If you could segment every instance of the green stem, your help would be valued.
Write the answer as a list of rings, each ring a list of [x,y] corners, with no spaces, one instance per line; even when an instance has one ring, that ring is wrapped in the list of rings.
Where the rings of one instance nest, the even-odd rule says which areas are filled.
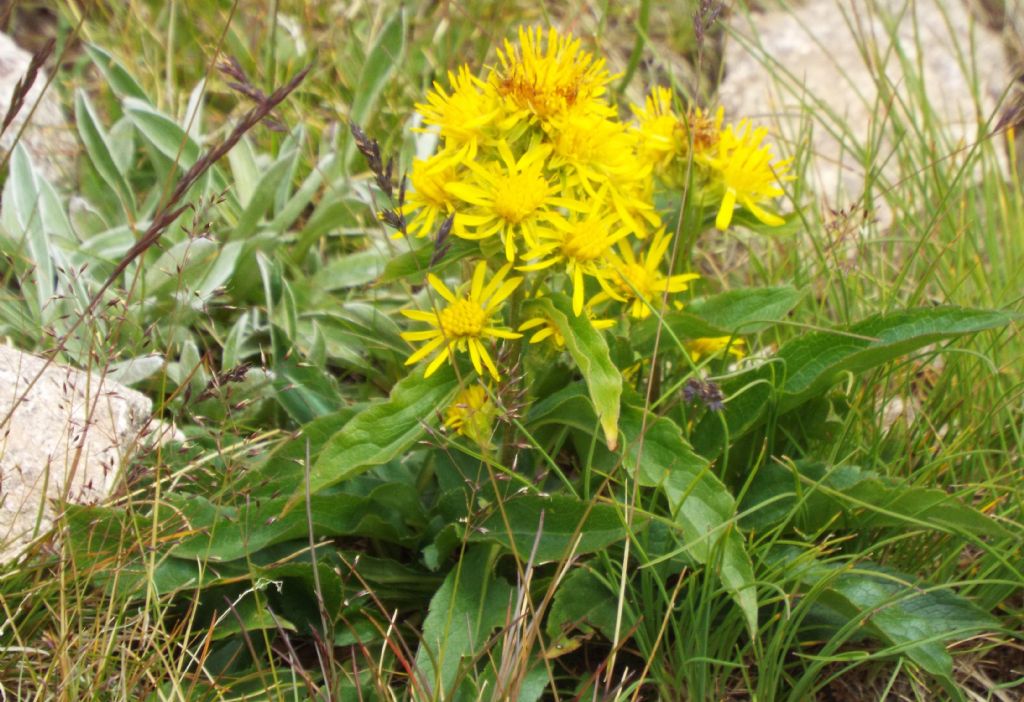
[[[519,398],[522,394],[522,385],[523,377],[521,364],[523,355],[523,338],[512,340],[512,361],[509,366],[518,370],[511,380],[512,398]],[[500,464],[507,468],[511,467],[515,457],[515,445],[518,439],[515,424],[509,421],[506,425],[501,455]],[[521,311],[524,298],[524,287],[521,283],[512,294],[509,303],[509,317],[511,330],[517,331],[521,321]]]

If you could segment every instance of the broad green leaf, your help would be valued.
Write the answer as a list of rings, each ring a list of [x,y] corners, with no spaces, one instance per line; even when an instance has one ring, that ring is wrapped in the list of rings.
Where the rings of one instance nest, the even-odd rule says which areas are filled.
[[[552,600],[546,623],[546,632],[554,644],[560,640],[567,643],[566,635],[575,629],[586,634],[592,628],[598,630],[607,640],[614,640],[616,609],[608,604],[617,599],[617,594],[587,568],[578,566],[572,570],[559,585]],[[627,606],[625,612],[624,628],[628,630],[633,626],[634,616]],[[562,652],[548,650],[550,658]]]
[[[161,299],[169,297],[173,291],[179,290],[185,294],[187,299],[193,289],[212,267],[219,256],[220,246],[218,242],[205,238],[195,238],[178,242],[166,250],[155,262],[147,264],[143,288],[148,297]]]
[[[106,50],[96,45],[87,43],[84,48],[89,57],[103,74],[112,90],[120,97],[131,97],[143,101],[149,101],[146,93],[125,67]]]
[[[1008,533],[997,522],[965,504],[943,490],[902,484],[856,466],[829,467],[818,462],[800,462],[792,466],[771,464],[761,468],[745,495],[741,512],[750,512],[741,521],[745,528],[766,529],[792,518],[803,532],[849,528],[859,530],[880,527],[903,526],[914,528],[926,527],[956,534],[1003,537]]]
[[[969,601],[947,589],[930,589],[911,576],[871,564],[852,565],[820,562],[796,547],[779,547],[772,552],[770,560],[781,567],[784,563],[787,573],[805,586],[814,589],[822,604],[889,644],[929,673],[948,679],[952,673],[952,660],[947,650],[948,643],[966,639],[982,631],[999,629],[999,624],[991,616]]]
[[[248,593],[223,611],[219,611],[219,617],[209,624],[209,636],[212,641],[218,641],[242,632],[255,632],[263,630],[277,631],[281,629],[296,632],[296,626],[278,613],[272,613],[264,601],[257,601],[255,593]],[[258,582],[254,587],[261,589],[274,586],[270,580]]]
[[[787,286],[763,288],[745,288],[695,300],[687,304],[685,310],[668,312],[660,319],[652,316],[637,326],[632,336],[635,344],[639,346],[648,346],[656,335],[659,325],[663,324],[677,340],[681,340],[749,334],[761,331],[773,323],[785,317],[799,301],[801,294],[797,289]]]
[[[212,583],[217,577],[213,574],[204,574],[197,563],[170,558],[165,554],[158,554],[154,564],[150,563],[143,549],[153,534],[154,526],[151,518],[119,508],[67,504],[65,513],[68,529],[69,549],[79,573],[87,573],[96,585],[106,588],[115,597],[122,599],[146,596],[148,587],[158,596],[196,587],[201,583]],[[158,529],[160,539],[169,537],[170,522]]]
[[[586,316],[577,316],[573,314],[570,301],[563,295],[556,294],[530,302],[528,314],[540,314],[550,319],[564,337],[566,347],[583,376],[586,383],[593,406],[605,435],[608,448],[614,450],[618,441],[618,427],[622,389],[622,375],[611,360],[607,344],[601,332],[595,330]]]
[[[286,232],[291,228],[307,208],[320,190],[324,179],[324,174],[334,170],[339,155],[332,151],[323,156],[319,160],[285,204],[278,211],[268,226],[269,231]],[[306,252],[306,246],[294,246],[293,259],[296,263],[301,262]],[[312,243],[307,237],[299,237],[300,242]]]
[[[514,549],[519,559],[525,562],[532,554],[534,563],[546,563],[600,550],[623,540],[627,536],[620,512],[611,505],[590,503],[568,496],[549,496],[526,495],[507,500],[479,525],[480,529],[473,530],[468,537],[471,542],[496,542],[508,549]]]
[[[135,199],[123,173],[119,169],[112,155],[112,149],[105,133],[85,92],[80,90],[75,92],[75,117],[80,137],[91,162],[108,187],[116,193],[123,206],[127,208],[133,219],[135,211]]]
[[[428,698],[449,699],[464,658],[472,659],[485,653],[485,645],[493,630],[505,624],[513,603],[513,592],[509,583],[493,574],[499,548],[479,544],[467,550],[459,564],[449,574],[430,602],[428,613],[423,623],[422,636],[416,658],[416,668],[435,693]]]
[[[357,85],[349,114],[349,122],[363,127],[374,110],[386,83],[400,64],[405,51],[406,23],[406,11],[399,7],[380,31],[368,52]],[[346,152],[346,163],[350,163],[355,153],[354,141],[350,135]]]
[[[175,497],[170,499],[195,534],[186,537],[170,551],[176,558],[209,560],[221,562],[239,559],[272,545],[296,539],[308,538],[311,527],[316,539],[338,536],[365,536],[395,543],[406,543],[413,537],[406,525],[407,520],[414,520],[419,510],[418,494],[410,486],[388,482],[366,496],[339,493],[310,496],[310,506],[313,522],[309,524],[304,504],[295,509],[288,509],[289,497],[253,501],[251,505],[236,507],[218,506],[199,496]]]
[[[561,425],[573,427],[591,434],[597,426],[596,416],[584,384],[576,382],[536,402],[530,409],[526,424],[530,431],[552,425]]]
[[[234,147],[226,156],[229,166],[234,189],[240,206],[245,207],[251,202],[252,196],[261,173],[252,144],[247,137],[243,136]]]
[[[364,216],[372,219],[373,213],[369,205],[358,197],[347,180],[342,179],[333,183],[324,190],[311,215],[306,218],[297,234],[292,257],[294,262],[301,263],[309,250],[321,237],[327,234],[364,237],[366,233]]]
[[[1011,317],[1003,312],[949,307],[915,308],[914,309],[878,315],[851,326],[846,334],[819,332],[799,337],[783,346],[778,354],[786,370],[782,402],[783,409],[795,406],[809,398],[820,394],[834,383],[841,374],[848,372],[858,373],[883,364],[931,343],[1007,325]]]
[[[795,306],[803,295],[797,290],[788,286],[762,288],[746,288],[726,292],[716,295],[699,299],[687,304],[686,311],[709,322],[722,331],[721,335],[755,333],[784,318]]]
[[[126,114],[141,134],[162,154],[178,164],[183,169],[188,169],[198,160],[202,153],[200,146],[172,119],[146,102],[132,98],[125,98],[123,105]]]
[[[444,245],[448,247],[443,256],[431,266],[431,262],[438,253],[432,239],[426,243],[417,242],[414,248],[392,257],[386,264],[380,280],[385,283],[400,280],[422,280],[428,272],[436,273],[450,264],[480,252],[479,245],[473,241],[450,237]]]
[[[390,257],[385,253],[373,247],[337,258],[328,263],[325,267],[317,272],[314,279],[316,286],[324,290],[331,291],[360,286],[373,282],[384,270],[386,264]]]
[[[932,343],[1006,325],[1012,319],[1009,314],[997,311],[933,306],[877,315],[842,330],[805,334],[783,345],[776,355],[759,367],[747,371],[729,380],[723,387],[727,396],[732,396],[723,415],[708,413],[693,432],[694,444],[700,453],[710,458],[717,457],[724,448],[726,437],[723,421],[731,441],[761,424],[773,397],[780,412],[793,409],[810,399],[822,395],[846,373],[858,373],[884,364]]]
[[[417,370],[395,385],[388,400],[377,403],[364,410],[345,425],[327,444],[311,470],[310,489],[314,494],[325,488],[360,474],[374,466],[383,464],[403,454],[425,435],[428,427],[438,426],[440,413],[449,405],[457,390],[458,383],[453,370],[446,366],[427,379]],[[294,507],[303,497],[301,493],[292,498],[289,507]]]
[[[296,422],[304,424],[318,417],[331,413],[343,405],[343,401],[336,388],[333,380],[324,370],[309,363],[297,361],[294,356],[289,356],[274,364],[274,382],[276,399]]]

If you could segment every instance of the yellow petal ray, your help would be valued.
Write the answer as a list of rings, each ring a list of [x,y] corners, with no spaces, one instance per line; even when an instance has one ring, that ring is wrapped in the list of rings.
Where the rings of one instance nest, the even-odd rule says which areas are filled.
[[[473,339],[471,343],[477,345],[479,355],[490,372],[492,376],[496,381],[500,380],[500,376],[494,362],[490,356],[486,348],[479,340]]]
[[[428,274],[427,277],[429,283],[444,299],[450,303],[454,303],[457,301],[455,296],[439,278],[433,274]]]
[[[405,361],[405,365],[413,365],[424,358],[444,343],[444,338],[439,336],[416,351]]]

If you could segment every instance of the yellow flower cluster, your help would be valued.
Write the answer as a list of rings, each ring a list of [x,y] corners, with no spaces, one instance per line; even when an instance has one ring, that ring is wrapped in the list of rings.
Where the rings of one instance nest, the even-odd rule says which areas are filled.
[[[596,305],[603,316],[617,317],[616,309],[640,320],[661,308],[667,296],[685,291],[696,274],[671,272],[673,237],[664,227],[652,203],[656,184],[678,186],[686,164],[697,164],[702,199],[719,203],[718,226],[725,229],[738,205],[769,225],[781,220],[762,205],[780,194],[788,163],[775,161],[762,129],[753,130],[745,121],[723,127],[723,114],[694,109],[677,114],[670,90],[656,87],[643,106],[633,105],[634,122],[623,122],[606,96],[611,77],[603,60],[582,49],[579,39],[550,30],[520,28],[516,44],[506,41],[484,77],[477,77],[467,65],[448,75],[447,86],[437,82],[418,108],[425,130],[438,134],[440,147],[434,155],[414,162],[409,178],[411,187],[402,207],[407,234],[425,238],[450,219],[450,235],[478,243],[480,253],[469,281],[451,288],[431,274],[432,310],[406,310],[405,315],[428,328],[404,332],[405,340],[422,344],[406,361],[411,365],[428,358],[427,377],[459,353],[467,353],[478,375],[500,378],[494,345],[532,331],[530,342],[562,340],[557,328],[545,318],[507,320],[502,309],[507,298],[562,290],[571,298],[574,315],[585,315],[599,329],[615,324],[614,319],[594,319]]]

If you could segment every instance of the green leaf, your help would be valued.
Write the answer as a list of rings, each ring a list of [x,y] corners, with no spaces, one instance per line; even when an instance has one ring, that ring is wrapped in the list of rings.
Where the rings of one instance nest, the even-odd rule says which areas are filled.
[[[131,97],[144,101],[149,101],[145,92],[134,78],[122,64],[104,49],[96,45],[87,43],[84,48],[89,57],[103,74],[113,91],[120,97]]]
[[[316,273],[314,283],[318,288],[329,291],[361,286],[372,282],[382,273],[389,258],[384,252],[372,247],[367,249],[343,256],[332,261]]]
[[[289,356],[274,365],[274,383],[276,399],[295,421],[301,424],[305,424],[318,417],[326,415],[338,409],[343,403],[342,398],[335,387],[333,379],[323,369],[309,363],[297,361],[294,356]]]
[[[963,335],[1004,326],[1010,322],[1009,314],[992,310],[979,310],[951,307],[934,307],[913,309],[874,316],[851,326],[846,333],[817,332],[800,337],[783,346],[777,355],[785,366],[786,378],[783,387],[782,409],[789,408],[823,392],[836,382],[840,375],[847,372],[858,373],[883,364],[929,344]]]
[[[745,334],[759,332],[786,316],[796,305],[802,296],[799,291],[789,286],[761,288],[747,288],[730,291],[696,300],[687,304],[686,311],[707,321],[722,331],[720,335],[735,334]]]
[[[227,239],[239,240],[248,238],[256,231],[261,219],[270,209],[274,203],[273,196],[282,181],[294,166],[299,153],[298,149],[293,149],[280,155],[263,173],[249,199],[244,202],[244,209],[235,228],[228,234]],[[275,231],[274,234],[283,235],[284,231]]]
[[[535,313],[548,317],[559,330],[565,340],[566,347],[583,376],[610,450],[614,450],[618,441],[618,426],[622,388],[622,376],[610,358],[609,348],[601,332],[595,330],[586,316],[577,316],[573,314],[570,301],[564,295],[556,294],[530,302],[530,309]]]
[[[147,102],[131,98],[125,98],[123,105],[126,114],[141,134],[162,154],[176,163],[183,169],[188,169],[200,158],[202,151],[199,145],[172,119],[159,111]]]
[[[809,588],[814,588],[823,604],[895,648],[929,673],[948,679],[952,673],[952,660],[947,650],[947,643],[965,639],[982,631],[999,629],[999,624],[991,616],[969,601],[946,589],[928,589],[911,576],[870,564],[847,564],[825,563],[814,559],[810,552],[802,552],[796,547],[780,547],[771,552],[770,560],[781,567]]]
[[[452,400],[458,388],[458,382],[452,369],[446,366],[426,380],[417,370],[395,385],[388,400],[374,404],[357,415],[332,437],[311,470],[310,489],[314,494],[330,486],[360,474],[374,466],[383,464],[403,454],[426,434],[427,427],[437,426],[440,414]],[[299,492],[291,499],[290,508],[304,498]]]
[[[248,593],[236,602],[232,602],[230,607],[222,611],[218,610],[219,616],[209,624],[209,636],[212,641],[218,641],[239,633],[266,630],[276,631],[280,628],[289,631],[296,631],[295,625],[280,615],[272,613],[265,601],[257,601],[255,593]],[[262,590],[275,585],[269,581],[260,581],[254,586]]]
[[[495,576],[494,568],[499,548],[480,545],[468,549],[457,567],[452,570],[431,600],[427,616],[424,621],[420,646],[416,658],[416,668],[432,688],[435,694],[425,694],[426,698],[450,699],[464,657],[471,658],[486,654],[485,645],[492,630],[505,624],[513,596],[512,587],[503,579]]]
[[[23,280],[22,286],[34,288],[34,308],[38,315],[37,322],[47,324],[56,312],[54,279],[56,275],[54,257],[61,253],[53,248],[43,221],[44,204],[41,200],[39,182],[41,178],[35,169],[23,144],[19,142],[15,146],[10,156],[9,173],[3,189],[2,213],[0,221],[7,235],[19,250],[23,247],[24,254],[35,268]],[[30,279],[32,286],[26,285]],[[24,289],[22,294],[30,292]]]
[[[115,192],[134,220],[135,201],[124,175],[119,169],[112,155],[112,148],[95,112],[85,92],[80,90],[75,92],[75,117],[80,137],[91,162],[108,187]]]
[[[687,304],[685,310],[667,312],[661,320],[653,316],[637,325],[632,336],[635,345],[642,347],[649,346],[662,323],[677,340],[739,335],[759,332],[786,316],[800,300],[802,294],[791,286],[762,288],[745,288],[695,300]]]
[[[387,261],[380,279],[382,283],[411,279],[419,280],[425,278],[426,273],[432,272],[436,273],[450,264],[480,252],[479,244],[471,240],[449,238],[448,248],[443,257],[431,266],[431,261],[437,252],[432,242],[416,242],[416,247],[391,258]]]
[[[401,62],[405,52],[406,22],[406,11],[400,6],[379,33],[369,50],[358,81],[349,115],[349,122],[364,127],[375,107],[386,84]],[[349,164],[355,153],[355,144],[350,135],[345,160]]]
[[[613,640],[614,636],[616,615],[615,608],[609,606],[609,602],[617,599],[617,594],[587,568],[575,568],[561,582],[554,595],[546,624],[546,630],[549,637],[554,642],[564,638],[572,629],[587,633],[591,627],[597,630],[608,640]],[[634,620],[632,613],[625,611],[626,617],[623,622],[625,631],[632,628]]]
[[[940,489],[906,485],[855,466],[829,467],[822,463],[801,461],[794,465],[770,464],[760,469],[744,498],[742,511],[747,513],[742,522],[743,528],[766,529],[792,518],[803,533],[846,528],[859,530],[893,526],[926,527],[950,533],[1000,537],[1008,537],[1008,532],[995,521]]]
[[[184,300],[190,300],[194,289],[213,267],[220,255],[220,244],[214,240],[200,237],[186,239],[175,244],[162,253],[155,262],[147,263],[143,288],[149,298],[165,299],[172,298],[175,292],[181,290]]]
[[[70,551],[78,571],[87,574],[97,586],[105,588],[117,599],[127,599],[146,596],[148,588],[160,596],[210,583],[216,580],[215,574],[202,572],[197,563],[178,560],[160,553],[152,564],[144,550],[144,545],[156,530],[151,518],[117,508],[68,504],[65,513]],[[160,525],[159,538],[165,538],[170,530],[168,525]]]
[[[930,307],[875,315],[843,330],[808,333],[784,344],[777,354],[761,366],[739,374],[723,385],[726,395],[731,396],[743,389],[743,393],[729,399],[723,416],[709,412],[693,432],[695,446],[701,454],[711,458],[718,457],[725,445],[727,429],[730,442],[762,423],[773,396],[780,412],[792,410],[808,400],[823,394],[846,373],[858,373],[884,364],[930,344],[968,334],[1004,326],[1010,322],[1011,316],[1004,312],[950,307]]]
[[[507,500],[480,524],[480,528],[469,535],[470,542],[495,542],[514,552],[524,563],[532,554],[534,563],[543,563],[563,560],[572,556],[595,552],[622,541],[627,535],[620,512],[611,505],[590,503],[568,496],[549,496],[526,495]]]
[[[310,496],[310,504],[313,522],[309,523],[305,508],[288,509],[289,497],[282,497],[263,501],[256,499],[251,504],[240,507],[218,506],[197,495],[169,498],[195,533],[185,538],[170,551],[175,558],[222,562],[243,558],[275,544],[308,537],[311,528],[315,538],[343,536],[367,536],[394,543],[408,543],[416,538],[406,525],[407,521],[416,520],[420,511],[418,494],[413,487],[397,483],[385,483],[365,496],[340,493]]]

